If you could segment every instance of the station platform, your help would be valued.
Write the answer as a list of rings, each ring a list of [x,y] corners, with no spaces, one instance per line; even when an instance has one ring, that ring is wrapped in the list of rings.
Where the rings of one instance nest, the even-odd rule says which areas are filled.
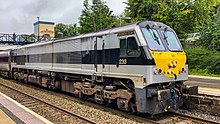
[[[204,76],[192,75],[188,75],[190,79],[191,78],[196,78],[207,79],[220,80],[220,77],[216,77]]]
[[[197,76],[189,75],[189,80],[183,83],[186,85],[191,86],[198,86],[198,90],[199,94],[201,94],[213,96],[220,96],[220,78],[218,77],[213,77],[201,76]]]
[[[211,88],[203,87],[199,87],[198,91],[199,89],[199,94],[209,95],[212,96],[216,96],[220,97],[220,89],[218,88]]]
[[[22,105],[4,94],[0,92],[0,124],[54,124],[43,117],[39,115],[27,108]]]
[[[188,81],[184,82],[186,85],[192,85],[202,87],[215,88],[219,88],[220,90],[220,78],[218,77],[213,77],[203,76],[199,76],[189,75],[189,77]]]

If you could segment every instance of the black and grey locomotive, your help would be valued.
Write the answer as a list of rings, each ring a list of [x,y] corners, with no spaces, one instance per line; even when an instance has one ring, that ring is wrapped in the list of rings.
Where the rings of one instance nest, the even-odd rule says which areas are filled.
[[[159,114],[169,110],[176,109],[183,104],[183,98],[182,96],[184,88],[183,81],[188,80],[188,67],[185,53],[174,31],[169,27],[159,22],[145,21],[135,23],[126,25],[89,33],[82,35],[44,42],[40,42],[8,49],[0,52],[0,75],[12,78],[23,82],[35,84],[52,89],[57,89],[74,94],[78,97],[84,99],[89,98],[93,98],[96,103],[103,104],[110,104],[115,103],[119,109],[127,111],[135,111],[141,113]]]

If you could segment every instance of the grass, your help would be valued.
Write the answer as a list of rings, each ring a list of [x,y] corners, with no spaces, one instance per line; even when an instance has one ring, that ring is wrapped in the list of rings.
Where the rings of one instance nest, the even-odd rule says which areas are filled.
[[[216,74],[213,74],[206,71],[208,70],[199,70],[191,69],[193,70],[189,69],[189,75],[203,76],[216,77],[220,77],[220,75]]]

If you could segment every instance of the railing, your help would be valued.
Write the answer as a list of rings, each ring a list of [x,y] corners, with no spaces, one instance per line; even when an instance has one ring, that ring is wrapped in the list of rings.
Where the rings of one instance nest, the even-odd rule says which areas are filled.
[[[49,36],[45,35],[41,37],[37,38],[39,37],[32,34],[33,35],[28,35],[22,34],[23,35],[14,34],[4,34],[0,33],[0,44],[8,44],[21,45],[28,44],[44,40],[50,40],[51,38]]]

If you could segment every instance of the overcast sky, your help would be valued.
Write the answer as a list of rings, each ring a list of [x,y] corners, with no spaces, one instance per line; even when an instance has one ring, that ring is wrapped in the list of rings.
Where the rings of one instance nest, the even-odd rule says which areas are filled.
[[[85,0],[0,0],[0,33],[15,33],[13,32],[20,34],[29,34],[33,33],[33,23],[37,21],[37,17],[39,16],[41,21],[42,20],[51,21],[57,23],[66,23],[64,24],[78,23],[78,19],[81,13],[81,11],[83,7],[83,1]],[[122,13],[126,5],[122,2],[128,1],[126,0],[105,0],[110,8],[114,13],[114,15],[118,15]]]

